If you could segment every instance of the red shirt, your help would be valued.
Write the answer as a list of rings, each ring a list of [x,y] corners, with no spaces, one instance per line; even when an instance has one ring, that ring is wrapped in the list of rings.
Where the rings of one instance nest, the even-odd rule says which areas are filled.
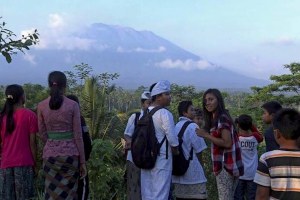
[[[3,117],[1,128],[2,151],[1,154],[2,159],[1,162],[1,168],[17,167],[22,166],[34,166],[34,160],[31,152],[30,143],[30,134],[35,134],[38,130],[38,123],[36,114],[30,110],[25,108],[21,108],[16,110],[13,115],[14,120],[15,124],[15,130],[10,134],[6,133],[6,116]]]

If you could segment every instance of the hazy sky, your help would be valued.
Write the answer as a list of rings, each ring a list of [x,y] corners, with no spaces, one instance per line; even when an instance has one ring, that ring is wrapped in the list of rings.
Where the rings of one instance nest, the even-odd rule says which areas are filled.
[[[41,39],[51,33],[53,37],[57,38],[88,25],[99,22],[112,25],[128,26],[138,30],[148,30],[211,62],[253,77],[268,79],[270,75],[281,74],[287,72],[283,68],[284,64],[300,61],[300,0],[253,0],[249,1],[241,0],[115,0],[50,0],[46,1],[36,0],[13,0],[3,1],[0,6],[0,15],[3,21],[7,22],[6,27],[19,34],[23,31],[35,28],[39,30]]]

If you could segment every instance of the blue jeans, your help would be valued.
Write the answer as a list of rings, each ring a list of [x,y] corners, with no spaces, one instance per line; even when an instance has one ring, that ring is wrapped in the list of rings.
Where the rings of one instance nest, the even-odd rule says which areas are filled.
[[[246,199],[248,200],[255,200],[256,190],[257,186],[256,183],[253,182],[253,180],[243,180],[239,179],[238,185],[235,191],[234,198],[234,200],[244,200],[246,196]]]

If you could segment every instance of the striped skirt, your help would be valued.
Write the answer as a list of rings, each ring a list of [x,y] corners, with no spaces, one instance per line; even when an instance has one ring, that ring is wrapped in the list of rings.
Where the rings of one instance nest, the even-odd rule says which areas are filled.
[[[56,157],[51,157],[44,160],[43,166],[43,170],[45,174],[45,199],[54,200],[70,200],[77,199],[77,191],[79,175],[79,160],[77,156],[60,156]]]
[[[0,199],[2,200],[29,199],[34,197],[34,176],[33,167],[31,166],[28,166],[24,167],[15,167],[3,169],[0,169]]]

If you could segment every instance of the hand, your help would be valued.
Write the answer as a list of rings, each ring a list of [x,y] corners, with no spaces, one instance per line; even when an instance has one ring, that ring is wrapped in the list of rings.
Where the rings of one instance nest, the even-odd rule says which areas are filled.
[[[132,149],[131,148],[131,139],[130,141],[126,141],[125,145],[125,149],[128,150]]]
[[[175,155],[179,155],[179,151],[178,146],[174,147],[171,146],[172,154]]]
[[[84,164],[80,164],[80,179],[83,179],[87,174],[87,170],[85,162]]]
[[[208,133],[204,130],[205,129],[199,128],[201,129],[197,128],[196,127],[196,132],[199,137],[207,138],[206,137],[210,134]]]

